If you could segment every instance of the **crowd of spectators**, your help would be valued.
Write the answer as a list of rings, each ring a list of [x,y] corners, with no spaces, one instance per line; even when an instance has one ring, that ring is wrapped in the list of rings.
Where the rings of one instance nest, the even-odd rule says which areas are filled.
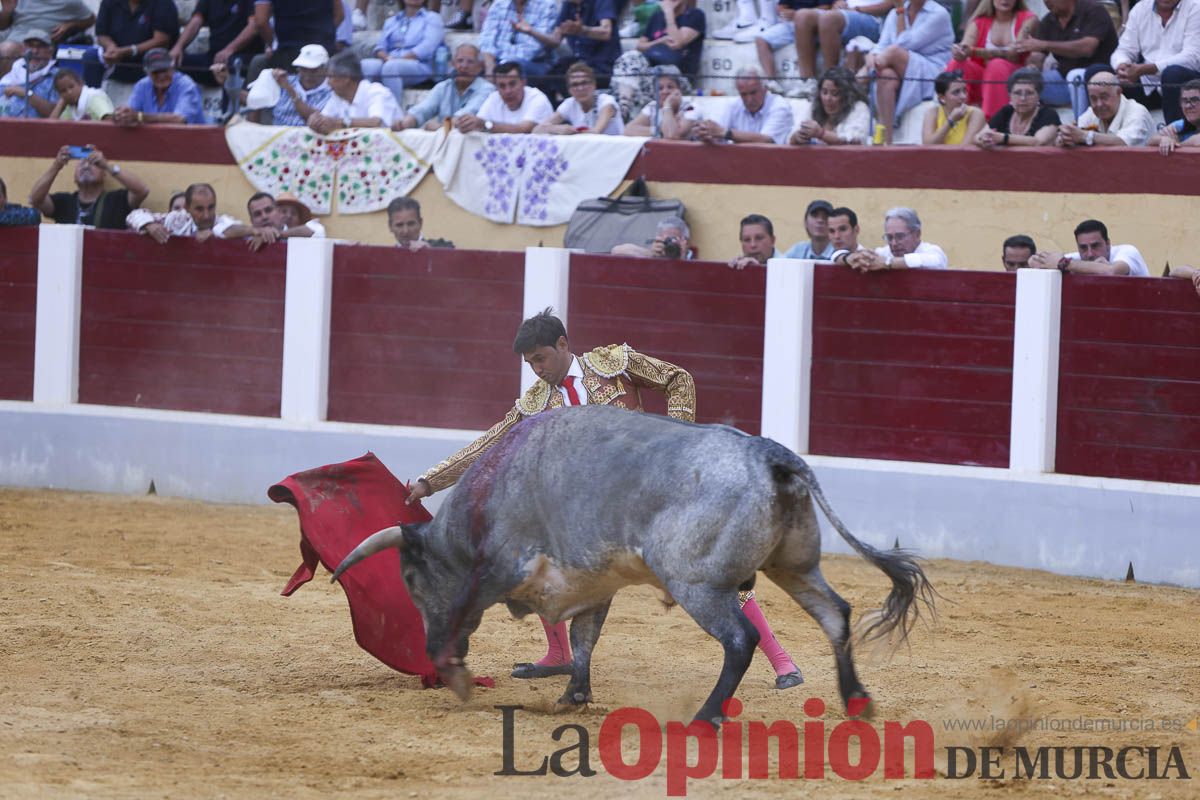
[[[255,122],[310,126],[321,134],[350,125],[435,128],[449,118],[463,131],[632,134],[716,142],[766,142],[801,146],[892,142],[899,116],[926,101],[936,101],[924,115],[921,139],[925,144],[976,145],[988,150],[1009,145],[1146,145],[1152,138],[1165,154],[1190,140],[1196,128],[1181,99],[1183,88],[1200,78],[1200,0],[1142,0],[1116,21],[1100,0],[1046,0],[1047,14],[1039,20],[1021,0],[970,0],[960,36],[946,7],[935,0],[738,0],[736,18],[710,36],[754,46],[759,65],[740,69],[734,80],[739,97],[688,109],[707,32],[705,13],[690,0],[635,3],[634,25],[618,28],[625,4],[617,0],[500,0],[463,6],[449,25],[427,0],[406,0],[368,41],[346,33],[365,28],[366,0],[200,0],[185,22],[173,0],[101,0],[95,16],[81,0],[0,0],[0,112],[8,116],[102,120],[125,126],[206,122],[201,86],[226,86]],[[446,31],[466,30],[485,12],[476,41],[446,51]],[[100,88],[100,77],[134,84],[128,101],[117,106]],[[793,42],[797,48],[796,77],[781,78],[775,52]],[[80,62],[57,63],[58,45],[90,42]],[[425,98],[405,109],[405,89],[433,85]],[[783,95],[811,99],[807,114],[795,115]],[[204,52],[187,50],[204,27],[210,32]],[[1062,124],[1051,106],[1070,104],[1073,122]],[[1147,110],[1162,109],[1164,129],[1156,133]],[[621,36],[637,39],[634,48],[622,52]],[[506,97],[488,98],[504,82]],[[663,80],[675,84],[664,96]]]

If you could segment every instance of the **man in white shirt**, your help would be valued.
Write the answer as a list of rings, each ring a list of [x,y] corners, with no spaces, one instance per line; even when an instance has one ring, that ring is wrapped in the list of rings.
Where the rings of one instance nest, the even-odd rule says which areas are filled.
[[[1137,248],[1131,245],[1111,245],[1106,225],[1099,220],[1089,219],[1076,226],[1074,233],[1078,251],[1064,254],[1050,251],[1037,252],[1029,261],[1029,267],[1045,269],[1058,269],[1063,272],[1093,275],[1136,276],[1149,277],[1148,266]]]
[[[1101,72],[1094,75],[1086,85],[1090,106],[1079,118],[1076,124],[1064,124],[1060,126],[1055,142],[1058,147],[1095,146],[1144,146],[1156,128],[1148,110],[1140,104],[1123,96],[1116,76],[1110,72]]]
[[[1110,61],[1124,90],[1125,96],[1150,108],[1162,107],[1165,121],[1169,123],[1181,118],[1180,87],[1189,80],[1200,78],[1200,0],[1153,0],[1134,5]]]
[[[268,244],[278,239],[278,233],[271,227],[255,227],[246,225],[227,215],[216,213],[216,194],[212,186],[206,182],[189,185],[185,192],[185,208],[163,213],[154,213],[142,208],[134,209],[126,218],[127,226],[132,230],[149,236],[162,245],[172,236],[193,238],[198,241],[205,241],[211,237],[230,239],[249,238],[251,246]]]
[[[477,114],[463,114],[455,118],[455,128],[464,134],[472,132],[530,134],[536,126],[549,118],[554,112],[553,106],[543,92],[526,84],[523,67],[518,62],[504,62],[497,66],[494,72],[496,91],[485,99]]]
[[[724,141],[738,143],[766,143],[785,144],[794,125],[793,113],[787,101],[768,91],[761,69],[756,66],[747,66],[739,70],[735,82],[740,98],[730,100],[724,105],[716,119],[701,121],[696,127],[697,135],[700,140],[710,143]]]
[[[395,121],[402,117],[402,111],[392,92],[382,85],[364,80],[360,59],[352,51],[344,51],[329,59],[327,83],[334,92],[320,111],[312,115],[308,120],[309,127],[320,134],[327,134],[342,128],[381,127],[390,128]]]
[[[856,212],[847,207],[838,207],[828,211],[827,228],[830,245],[833,249],[830,260],[837,264],[850,265],[849,257],[860,252],[873,255],[868,249],[859,243],[858,239],[860,228]]]
[[[948,257],[938,245],[921,241],[921,223],[915,210],[905,207],[896,207],[887,211],[884,220],[884,237],[887,244],[872,251],[863,250],[852,254],[846,260],[849,266],[861,272],[891,269],[920,268],[931,269],[948,269]]]

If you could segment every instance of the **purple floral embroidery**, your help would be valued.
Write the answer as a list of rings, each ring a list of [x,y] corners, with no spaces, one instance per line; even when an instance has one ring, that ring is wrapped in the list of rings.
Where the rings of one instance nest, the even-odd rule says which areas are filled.
[[[487,177],[489,189],[488,199],[484,209],[487,216],[511,222],[516,190],[523,165],[523,161],[520,157],[524,144],[525,136],[505,135],[487,137],[483,147],[473,155],[476,160],[484,170]]]
[[[521,217],[527,220],[546,221],[548,217],[547,204],[550,192],[553,186],[569,167],[569,163],[563,158],[559,147],[551,137],[538,137],[531,139],[525,153],[528,157],[528,166],[525,170],[525,182],[522,188],[521,206]]]

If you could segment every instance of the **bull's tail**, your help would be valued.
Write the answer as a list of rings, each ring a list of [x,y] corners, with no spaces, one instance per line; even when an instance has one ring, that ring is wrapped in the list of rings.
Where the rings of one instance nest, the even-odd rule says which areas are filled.
[[[344,558],[332,575],[331,582],[335,581],[347,570],[362,560],[383,550],[393,547],[399,547],[402,540],[402,530],[400,525],[383,529],[373,534],[361,543],[350,553]]]
[[[882,571],[892,582],[892,588],[881,609],[864,616],[861,636],[866,640],[882,638],[896,630],[899,642],[906,641],[909,632],[920,616],[921,606],[924,605],[930,614],[935,613],[934,602],[935,592],[914,555],[902,549],[881,551],[857,539],[833,510],[810,467],[799,456],[776,443],[777,448],[772,459],[777,478],[794,477],[800,480],[842,538],[861,556]]]

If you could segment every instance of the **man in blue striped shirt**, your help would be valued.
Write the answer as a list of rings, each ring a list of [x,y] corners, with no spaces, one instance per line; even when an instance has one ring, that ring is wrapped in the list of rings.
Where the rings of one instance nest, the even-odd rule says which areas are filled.
[[[484,101],[496,89],[492,83],[480,77],[483,67],[478,48],[471,43],[461,43],[455,49],[453,59],[454,76],[437,84],[423,100],[413,105],[405,116],[393,125],[395,131],[423,126],[426,130],[435,130],[447,119],[452,119],[463,114],[477,114]]]

